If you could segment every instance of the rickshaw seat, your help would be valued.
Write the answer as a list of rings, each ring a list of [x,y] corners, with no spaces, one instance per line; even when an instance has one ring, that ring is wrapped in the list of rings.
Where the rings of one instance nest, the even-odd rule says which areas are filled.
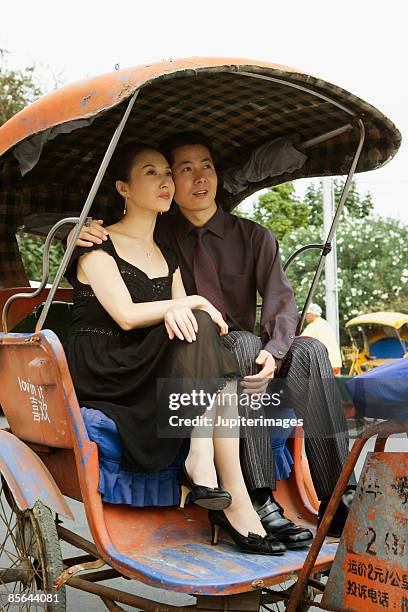
[[[378,340],[370,345],[370,354],[373,358],[382,359],[396,359],[404,357],[404,351],[400,341],[396,338],[383,338]]]
[[[107,530],[114,545],[109,551],[112,567],[119,567],[123,573],[158,587],[188,593],[198,593],[212,595],[231,594],[250,590],[254,580],[263,580],[265,586],[281,582],[283,578],[301,570],[309,549],[289,551],[282,557],[247,554],[239,551],[224,532],[220,532],[219,544],[213,547],[210,542],[210,529],[206,511],[191,504],[183,510],[172,508],[137,508],[104,504],[104,517]],[[317,561],[317,568],[322,570],[331,564],[338,546],[333,540],[325,542]]]
[[[121,443],[115,422],[101,411],[82,407],[81,412],[89,438],[97,444],[99,461],[99,491],[104,502],[119,504],[128,504],[135,507],[154,506],[168,506],[177,505],[179,501],[180,491],[177,479],[177,471],[187,455],[187,443],[169,467],[150,474],[146,474],[138,472],[127,472],[121,468]],[[286,432],[281,428],[276,428],[276,437],[271,437],[271,444],[275,459],[275,473],[277,480],[285,479],[289,477],[293,460],[290,452],[286,445],[287,436],[292,432],[290,428]],[[281,418],[294,418],[294,411],[287,409],[280,414]]]
[[[71,324],[73,304],[71,303],[60,301],[54,301],[51,305],[44,325],[44,329],[51,329],[58,337],[63,344],[65,342]],[[35,307],[33,311],[11,330],[14,333],[28,333],[33,332],[40,316],[44,303],[41,303]]]
[[[106,562],[125,576],[138,579],[154,586],[186,593],[201,593],[211,595],[230,594],[252,590],[254,580],[263,580],[265,586],[277,583],[301,570],[308,550],[289,551],[284,557],[249,555],[238,551],[225,534],[221,534],[220,544],[214,548],[209,542],[210,531],[206,512],[191,504],[184,511],[173,507],[151,508],[135,508],[129,505],[104,503],[98,493],[99,463],[97,445],[90,440],[74,391],[60,342],[52,332],[44,330],[32,343],[30,334],[10,335],[0,346],[0,352],[4,358],[2,372],[10,388],[18,391],[12,395],[2,388],[5,411],[13,434],[22,440],[56,449],[48,455],[48,449],[44,449],[44,461],[62,492],[72,496],[69,489],[73,475],[68,472],[76,468],[81,496],[73,498],[84,501],[90,531],[100,554]],[[289,516],[310,516],[312,512],[306,511],[307,491],[303,494],[301,488],[306,488],[307,482],[299,482],[300,475],[296,469],[288,481],[280,481],[288,495],[284,503]],[[20,394],[17,377],[23,382],[28,380],[30,371],[40,378],[29,383],[43,386],[50,420],[33,421],[27,389]],[[328,569],[334,557],[337,544],[330,542],[320,552],[316,571]],[[67,452],[73,449],[75,454],[75,466],[66,462]],[[46,367],[37,368],[43,362]]]

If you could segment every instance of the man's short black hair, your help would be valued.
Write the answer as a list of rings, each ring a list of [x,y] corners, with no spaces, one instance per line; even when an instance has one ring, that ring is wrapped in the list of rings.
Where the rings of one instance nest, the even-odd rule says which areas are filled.
[[[171,164],[173,163],[173,154],[174,150],[183,146],[194,145],[202,145],[208,149],[215,164],[216,162],[213,147],[209,140],[203,133],[197,130],[191,130],[178,133],[165,139],[158,148]]]

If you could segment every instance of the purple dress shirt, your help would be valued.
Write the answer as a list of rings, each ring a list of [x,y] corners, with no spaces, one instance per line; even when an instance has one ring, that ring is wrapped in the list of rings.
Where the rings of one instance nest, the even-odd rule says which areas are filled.
[[[230,330],[241,330],[254,331],[256,316],[257,290],[262,298],[262,307],[260,323],[260,333],[263,348],[271,353],[277,361],[278,366],[287,353],[294,339],[299,316],[291,287],[282,269],[279,254],[279,245],[272,232],[254,222],[226,212],[219,206],[217,211],[205,225],[208,230],[203,238],[206,247],[214,261],[218,272],[226,311],[226,321]],[[196,242],[194,227],[180,212],[166,214],[160,217],[156,226],[155,237],[160,245],[171,247],[177,255],[184,284],[187,294],[197,294],[193,273],[193,258]]]

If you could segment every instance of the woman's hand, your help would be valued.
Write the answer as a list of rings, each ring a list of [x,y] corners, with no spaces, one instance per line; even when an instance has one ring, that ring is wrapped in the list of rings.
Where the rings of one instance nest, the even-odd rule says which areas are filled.
[[[198,325],[195,317],[190,307],[185,305],[179,304],[181,305],[175,305],[169,308],[165,314],[164,319],[165,326],[170,340],[176,337],[181,340],[186,340],[191,343],[196,340],[196,334],[198,330]]]
[[[221,312],[214,307],[209,301],[204,298],[204,302],[202,306],[200,306],[200,310],[203,310],[209,314],[213,322],[219,327],[221,336],[228,334],[228,326],[222,316]]]

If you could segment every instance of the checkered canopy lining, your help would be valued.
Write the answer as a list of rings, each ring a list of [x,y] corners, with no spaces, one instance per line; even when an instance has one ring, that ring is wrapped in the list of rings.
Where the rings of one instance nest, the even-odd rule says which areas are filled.
[[[119,145],[134,141],[150,143],[157,146],[164,138],[181,131],[194,129],[202,131],[213,144],[218,170],[243,165],[256,147],[277,137],[298,134],[301,143],[354,121],[352,116],[329,102],[284,84],[249,77],[217,67],[160,76],[141,89],[120,141]],[[57,137],[45,145],[39,163],[22,178],[17,162],[10,149],[0,160],[0,286],[16,286],[16,279],[23,280],[23,273],[14,236],[15,230],[26,216],[36,212],[61,212],[81,209],[113,133],[121,118],[128,100],[99,114],[91,125]],[[400,144],[400,134],[393,124],[373,107],[338,87],[306,75],[258,68],[256,72],[267,74],[310,88],[335,100],[363,119],[366,131],[366,139],[357,169],[359,172],[374,169],[384,164],[394,156]],[[264,187],[303,177],[347,174],[358,144],[359,131],[353,130],[307,150],[308,159],[302,168],[294,172],[251,184],[244,192],[234,196],[220,189],[218,200],[229,211],[247,196]],[[91,211],[92,216],[103,218],[107,224],[114,221],[121,215],[121,203],[114,194],[112,178],[105,176]]]

